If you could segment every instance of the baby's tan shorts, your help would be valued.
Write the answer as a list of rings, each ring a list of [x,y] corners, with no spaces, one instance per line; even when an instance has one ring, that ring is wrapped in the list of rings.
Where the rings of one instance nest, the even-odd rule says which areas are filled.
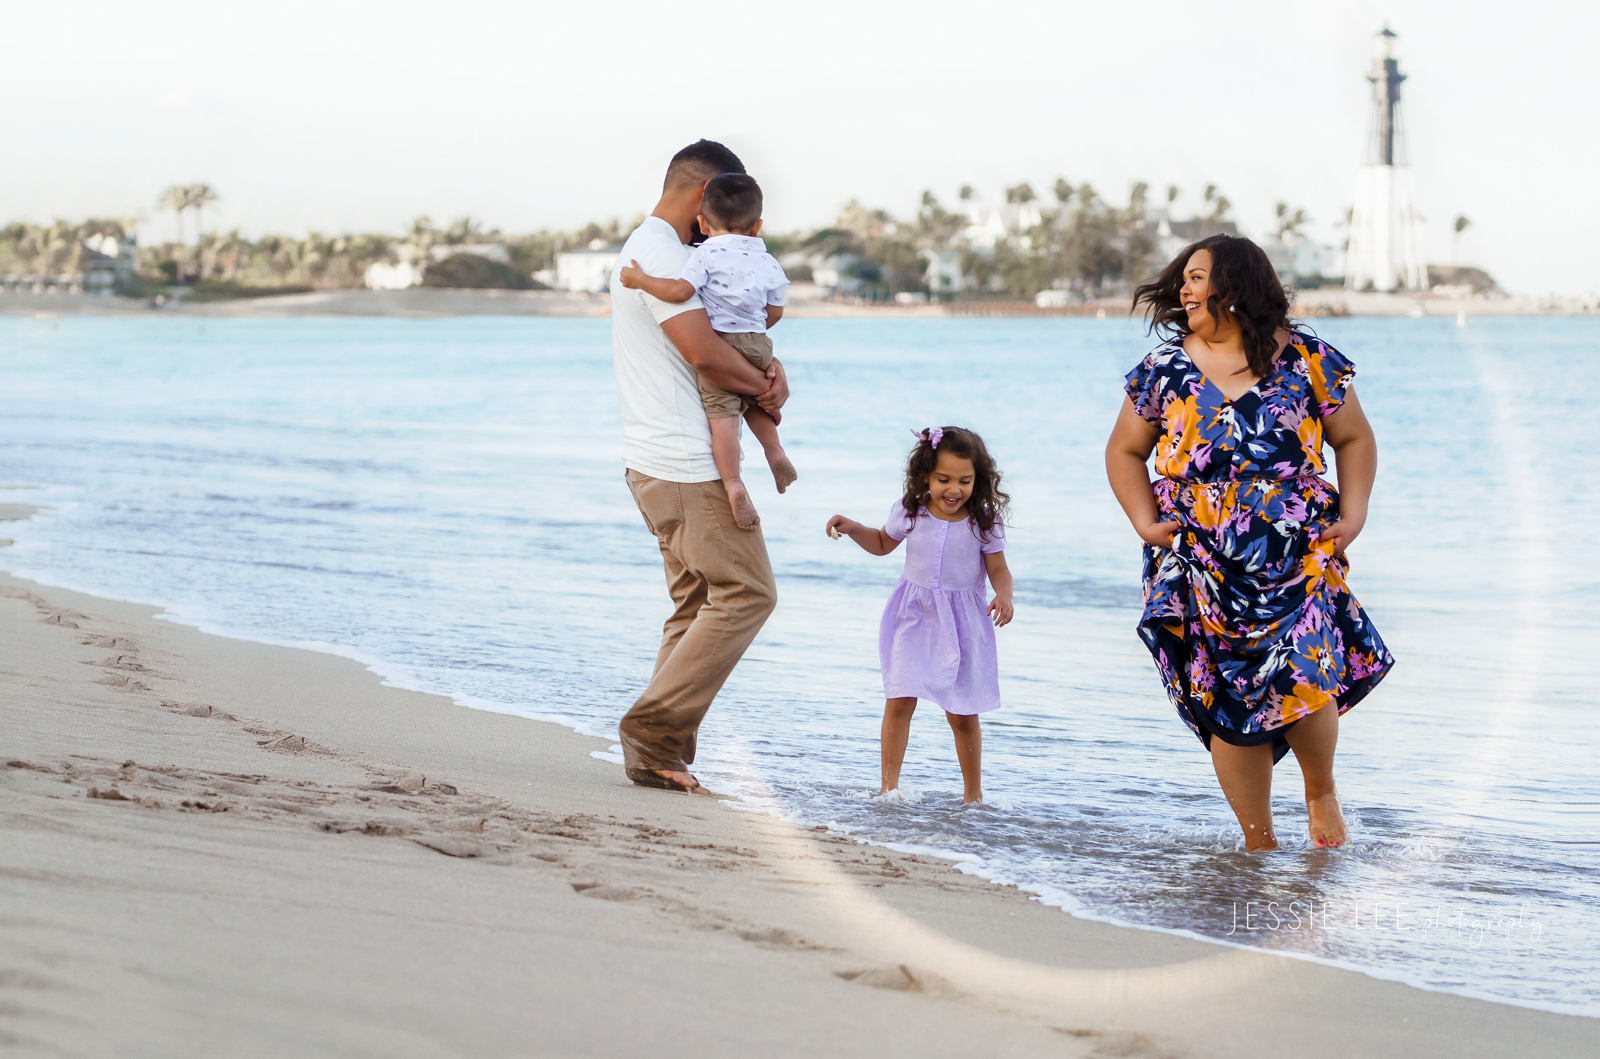
[[[709,419],[740,417],[756,403],[753,396],[728,393],[708,381],[704,375],[699,375],[698,381],[704,409]],[[770,336],[765,333],[726,333],[718,331],[718,335],[737,350],[754,366],[763,371],[769,367],[774,355],[774,349]]]

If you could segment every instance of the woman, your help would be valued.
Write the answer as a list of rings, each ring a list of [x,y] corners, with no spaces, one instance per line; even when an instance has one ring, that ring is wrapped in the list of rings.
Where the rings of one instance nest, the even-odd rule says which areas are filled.
[[[1134,292],[1165,341],[1127,375],[1127,395],[1106,449],[1107,472],[1114,492],[1144,544],[1144,606],[1139,628],[1180,715],[1211,753],[1216,774],[1252,851],[1277,848],[1270,807],[1271,768],[1291,748],[1304,774],[1311,841],[1318,847],[1339,847],[1347,836],[1332,771],[1340,715],[1361,700],[1393,666],[1393,658],[1345,585],[1345,552],[1363,528],[1376,467],[1376,442],[1350,381],[1355,369],[1336,349],[1290,326],[1288,297],[1265,253],[1248,239],[1218,234],[1189,246],[1154,280]],[[1340,490],[1322,479],[1324,439],[1334,450]],[[1160,479],[1153,487],[1145,465],[1153,450]]]

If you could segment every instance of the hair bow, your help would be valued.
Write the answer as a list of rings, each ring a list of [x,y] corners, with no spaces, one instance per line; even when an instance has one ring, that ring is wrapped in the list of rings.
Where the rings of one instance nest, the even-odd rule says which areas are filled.
[[[926,440],[929,442],[932,449],[937,450],[943,438],[944,433],[942,428],[938,427],[931,427],[920,432],[912,430],[915,437]]]

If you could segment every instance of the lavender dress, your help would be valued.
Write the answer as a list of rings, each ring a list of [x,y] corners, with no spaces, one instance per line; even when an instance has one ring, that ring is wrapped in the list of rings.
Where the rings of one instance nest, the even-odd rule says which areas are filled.
[[[973,715],[996,709],[1000,704],[995,630],[986,612],[986,576],[983,555],[1005,550],[1004,527],[997,521],[987,540],[979,540],[977,528],[970,518],[955,522],[941,520],[924,511],[913,521],[899,500],[892,507],[884,531],[895,540],[908,540],[904,571],[888,601],[880,626],[880,654],[886,698],[914,697],[932,701],[951,714]]]

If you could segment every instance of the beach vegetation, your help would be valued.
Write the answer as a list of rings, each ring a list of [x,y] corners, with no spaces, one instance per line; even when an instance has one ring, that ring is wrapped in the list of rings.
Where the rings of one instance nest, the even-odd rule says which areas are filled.
[[[834,287],[842,294],[878,300],[896,297],[1031,299],[1048,290],[1071,302],[1125,296],[1159,271],[1172,247],[1216,233],[1237,234],[1230,201],[1214,183],[1205,186],[1186,219],[1174,213],[1182,190],[1169,184],[1152,205],[1151,186],[1139,181],[1114,200],[1093,185],[1061,176],[1040,193],[1027,180],[1003,187],[993,206],[969,183],[949,206],[925,190],[914,213],[902,217],[852,198],[831,222],[814,229],[761,234],[792,280]],[[156,200],[177,219],[175,240],[136,244],[133,219],[8,225],[0,231],[0,279],[14,289],[28,284],[76,288],[93,268],[108,268],[104,248],[123,259],[116,269],[115,290],[137,296],[182,284],[197,297],[223,297],[364,287],[380,265],[402,285],[535,290],[553,284],[557,254],[618,248],[645,217],[597,221],[572,229],[509,234],[466,215],[442,225],[420,215],[403,232],[247,236],[238,229],[205,231],[203,209],[220,198],[207,183],[172,184]],[[1279,202],[1274,215],[1278,243],[1298,242],[1309,219],[1304,210]]]

